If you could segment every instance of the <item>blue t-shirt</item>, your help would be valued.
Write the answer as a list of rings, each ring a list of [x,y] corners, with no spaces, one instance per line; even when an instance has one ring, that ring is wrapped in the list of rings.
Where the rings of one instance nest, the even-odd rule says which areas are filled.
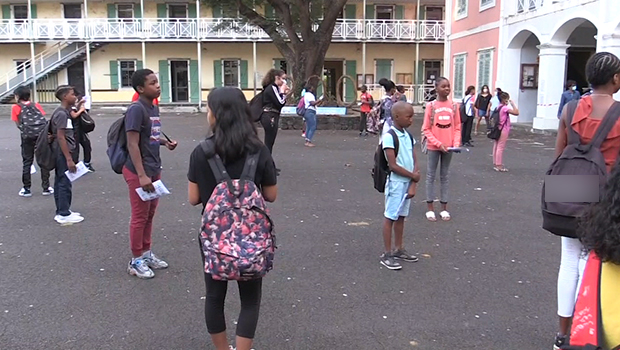
[[[405,131],[400,131],[394,127],[392,127],[398,137],[399,143],[399,149],[396,158],[396,163],[407,170],[412,172],[414,169],[413,148],[415,144],[415,140]],[[382,138],[383,149],[395,149],[393,136],[389,133],[385,133]],[[399,175],[391,172],[389,180],[392,181],[411,182],[410,178]]]
[[[135,131],[140,134],[140,139],[139,143],[143,166],[147,176],[156,176],[160,174],[161,170],[160,145],[161,125],[158,106],[148,106],[140,100],[127,108],[125,119],[125,128],[126,132]],[[126,166],[132,173],[137,173],[130,157],[127,158]]]

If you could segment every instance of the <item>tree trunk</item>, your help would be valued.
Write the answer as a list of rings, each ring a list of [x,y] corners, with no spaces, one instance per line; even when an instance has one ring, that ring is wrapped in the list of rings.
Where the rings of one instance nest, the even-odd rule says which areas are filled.
[[[292,75],[294,87],[293,96],[298,97],[306,84],[309,84],[316,89],[319,83],[320,78],[307,79],[313,76],[322,76],[322,71],[327,50],[329,46],[329,41],[326,46],[325,43],[319,43],[303,42],[294,46],[292,57],[286,57],[287,65],[291,68],[289,73]]]

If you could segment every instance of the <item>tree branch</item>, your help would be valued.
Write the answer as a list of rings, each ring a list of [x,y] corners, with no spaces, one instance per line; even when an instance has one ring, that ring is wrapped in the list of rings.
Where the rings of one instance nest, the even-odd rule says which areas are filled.
[[[270,3],[276,12],[276,13],[282,20],[284,29],[288,37],[293,45],[297,45],[301,42],[295,30],[295,26],[293,22],[291,14],[290,5],[285,2],[287,1],[268,1],[266,2]]]
[[[278,26],[274,21],[270,21],[261,15],[251,8],[245,5],[241,0],[237,0],[240,15],[246,18],[250,23],[255,25],[259,27],[265,31],[270,37],[273,41],[274,45],[284,54],[288,53],[292,54],[293,52],[287,43],[285,38],[277,31]]]
[[[333,31],[339,14],[347,2],[347,0],[331,0],[326,3],[330,4],[324,9],[324,13],[323,20],[319,26],[316,32],[319,38],[328,37],[330,42],[333,35]]]
[[[302,39],[305,41],[311,41],[313,38],[312,23],[311,18],[309,1],[305,0],[295,0],[299,13],[301,31]]]

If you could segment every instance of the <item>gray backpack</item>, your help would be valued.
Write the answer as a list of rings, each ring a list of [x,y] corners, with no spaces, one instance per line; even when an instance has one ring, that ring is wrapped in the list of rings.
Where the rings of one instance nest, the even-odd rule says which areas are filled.
[[[42,112],[39,110],[34,102],[28,104],[22,103],[17,104],[22,108],[18,116],[19,126],[21,133],[23,138],[27,138],[36,139],[39,135],[46,125],[46,120]]]
[[[590,144],[582,144],[580,137],[571,125],[579,100],[569,102],[567,106],[567,118],[566,118],[568,137],[567,145],[560,156],[552,163],[545,175],[562,175],[599,176],[599,201],[603,194],[603,190],[608,176],[605,160],[600,148],[610,132],[620,117],[620,103],[616,102],[610,107],[597,130]],[[558,236],[577,238],[577,227],[579,223],[579,218],[593,202],[546,202],[545,183],[548,179],[546,176],[542,191],[542,203],[543,229]]]

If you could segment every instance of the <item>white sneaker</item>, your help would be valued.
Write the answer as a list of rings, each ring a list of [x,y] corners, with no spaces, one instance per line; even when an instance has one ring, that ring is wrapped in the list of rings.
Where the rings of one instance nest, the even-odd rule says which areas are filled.
[[[18,195],[22,197],[31,197],[32,195],[31,190],[29,189],[23,188],[19,191]]]
[[[128,273],[139,278],[144,279],[149,279],[155,276],[153,271],[149,267],[145,261],[141,258],[138,258],[129,262],[128,269]]]
[[[69,225],[82,222],[85,218],[75,213],[71,213],[71,214],[67,216],[57,215],[55,216],[54,220],[58,223],[62,225]]]
[[[54,188],[52,187],[48,187],[48,189],[43,191],[42,194],[44,196],[49,196],[53,194],[54,192]]]
[[[152,251],[148,251],[143,254],[142,258],[147,265],[152,269],[165,269],[169,266],[167,262],[159,258],[154,254],[153,255]]]

